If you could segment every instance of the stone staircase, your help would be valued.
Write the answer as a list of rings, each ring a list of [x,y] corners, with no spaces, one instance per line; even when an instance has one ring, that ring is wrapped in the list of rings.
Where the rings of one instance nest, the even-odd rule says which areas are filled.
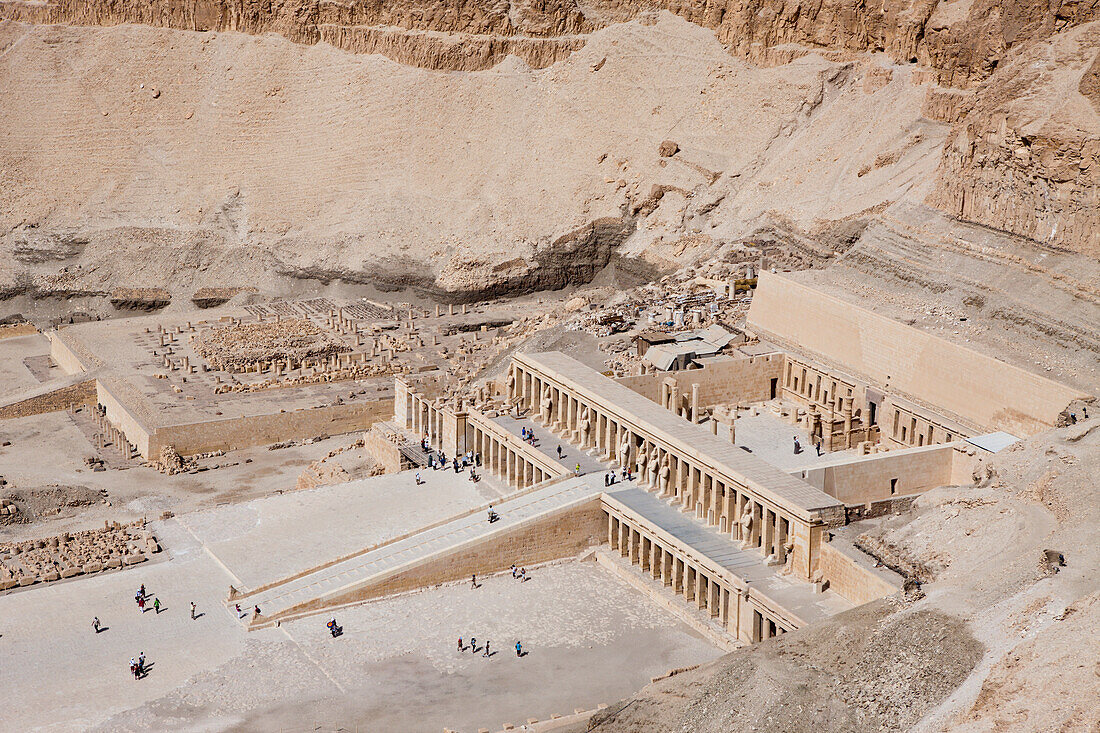
[[[262,615],[251,614],[247,620],[249,630],[278,624],[282,621],[309,615],[424,586],[461,579],[456,574],[461,565],[455,560],[485,552],[485,543],[505,539],[512,533],[527,531],[540,522],[551,522],[566,512],[584,507],[597,500],[603,488],[598,476],[552,480],[513,495],[493,504],[500,520],[488,523],[486,505],[287,578],[245,592],[231,591],[226,605],[259,606]],[[487,568],[478,568],[475,572],[489,572]]]

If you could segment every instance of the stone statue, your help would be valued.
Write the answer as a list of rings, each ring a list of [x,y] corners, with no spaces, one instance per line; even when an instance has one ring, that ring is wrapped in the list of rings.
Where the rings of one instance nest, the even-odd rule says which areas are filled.
[[[587,407],[584,408],[582,413],[579,427],[580,431],[581,446],[587,446],[590,432],[591,432],[591,422],[589,418],[589,412]]]
[[[647,467],[647,486],[655,486],[659,467],[656,452],[650,457]]]
[[[643,476],[646,468],[647,453],[643,444],[638,450],[635,463],[637,473]]]
[[[507,387],[507,393],[509,398],[516,398],[515,390],[516,384],[516,380],[514,371],[509,371],[508,376],[506,381]]]
[[[742,547],[747,546],[751,533],[753,521],[753,515],[751,506],[746,506],[741,515],[739,522],[741,529],[741,543]]]
[[[548,386],[544,391],[541,406],[541,416],[544,423],[549,424],[553,407],[553,399],[551,395],[551,391]]]
[[[660,493],[663,495],[668,494],[671,471],[667,457],[660,468],[659,479],[659,483]]]
[[[619,449],[619,454],[618,456],[620,468],[625,469],[629,467],[630,442],[628,437],[624,437]]]

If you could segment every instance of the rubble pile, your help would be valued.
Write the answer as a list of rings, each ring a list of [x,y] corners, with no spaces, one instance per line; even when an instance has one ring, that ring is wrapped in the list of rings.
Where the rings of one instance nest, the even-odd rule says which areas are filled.
[[[208,361],[214,368],[232,372],[245,371],[259,362],[290,360],[291,365],[296,365],[308,358],[328,357],[351,350],[348,346],[307,319],[298,318],[247,324],[243,323],[211,329],[196,336],[193,341],[194,350]]]
[[[126,525],[106,522],[103,529],[89,530],[18,542],[0,543],[0,591],[87,574],[134,565],[146,561],[148,556],[161,551],[158,542],[146,526],[143,519]]]

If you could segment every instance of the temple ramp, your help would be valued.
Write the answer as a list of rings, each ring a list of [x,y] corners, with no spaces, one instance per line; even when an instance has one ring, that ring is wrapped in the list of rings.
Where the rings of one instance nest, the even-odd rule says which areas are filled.
[[[412,534],[244,594],[232,594],[228,602],[260,607],[261,615],[252,615],[247,626],[251,630],[381,597],[508,569],[512,564],[529,565],[575,555],[589,547],[605,541],[607,521],[599,500],[603,488],[600,476],[585,476],[556,481],[493,505],[501,519],[490,524],[485,510],[468,513]]]

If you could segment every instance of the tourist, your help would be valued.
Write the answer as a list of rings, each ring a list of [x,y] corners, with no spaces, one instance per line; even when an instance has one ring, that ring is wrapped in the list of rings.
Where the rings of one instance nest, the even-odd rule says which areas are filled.
[[[235,607],[236,612],[238,616],[238,618],[243,618],[244,614],[245,615],[241,608],[239,604],[236,604]]]
[[[457,650],[460,652],[464,650],[464,647],[463,640],[460,636],[458,639],[457,646]]]
[[[429,452],[428,455],[428,467],[433,469],[435,468],[434,463],[434,457],[433,453]]]
[[[527,579],[526,570],[525,568],[521,568],[519,574],[519,578],[522,582],[526,582]]]
[[[794,454],[799,454],[803,451],[799,441],[797,436],[794,436]]]
[[[329,630],[332,637],[335,638],[341,634],[342,634],[342,628],[337,623],[337,622],[334,616],[326,625]]]
[[[488,508],[488,522],[491,524],[499,519],[499,515],[494,510],[492,505],[490,504]]]
[[[454,459],[453,463],[454,473],[457,474],[460,472],[460,464],[457,455]]]
[[[472,652],[476,653],[476,638],[471,636],[470,644]]]
[[[418,486],[422,484],[423,483],[420,472],[416,472],[415,477],[415,484]]]
[[[471,578],[471,585],[472,589],[477,589],[476,574],[473,574]]]
[[[137,664],[135,658],[131,658],[130,663],[130,670],[132,675],[134,676],[135,680],[138,678],[137,668]]]
[[[159,615],[160,609],[160,604],[159,597],[154,600],[154,602],[153,607],[155,611],[156,614]]]
[[[137,597],[137,604],[141,612],[144,613],[145,609],[145,601],[144,597]]]
[[[557,445],[557,456],[559,460],[563,457],[563,453],[561,445]]]
[[[511,573],[514,580],[517,576],[517,567],[515,564],[511,564]]]
[[[257,604],[254,607],[254,614],[257,616],[261,615],[261,613],[260,609]]]
[[[100,621],[98,617],[94,617],[92,625],[94,630],[96,634],[100,633],[100,627],[101,629]]]
[[[581,467],[579,463],[578,462],[575,466],[575,475],[580,476],[581,474]]]
[[[609,482],[608,474],[605,473],[603,477],[605,487],[607,487],[610,485]]]
[[[196,604],[192,601],[190,604],[190,612],[191,618],[193,621],[196,617]]]
[[[141,584],[139,589],[139,593],[142,598],[146,598],[146,589],[144,585],[145,584]]]
[[[485,644],[485,647],[483,655],[485,657],[489,657],[491,656],[490,651],[490,642],[487,640]]]
[[[522,649],[521,642],[517,641],[515,645],[515,649],[516,651],[517,657],[521,657],[522,655]]]
[[[482,460],[480,452],[475,452],[474,455],[475,465],[480,467],[482,464]]]

